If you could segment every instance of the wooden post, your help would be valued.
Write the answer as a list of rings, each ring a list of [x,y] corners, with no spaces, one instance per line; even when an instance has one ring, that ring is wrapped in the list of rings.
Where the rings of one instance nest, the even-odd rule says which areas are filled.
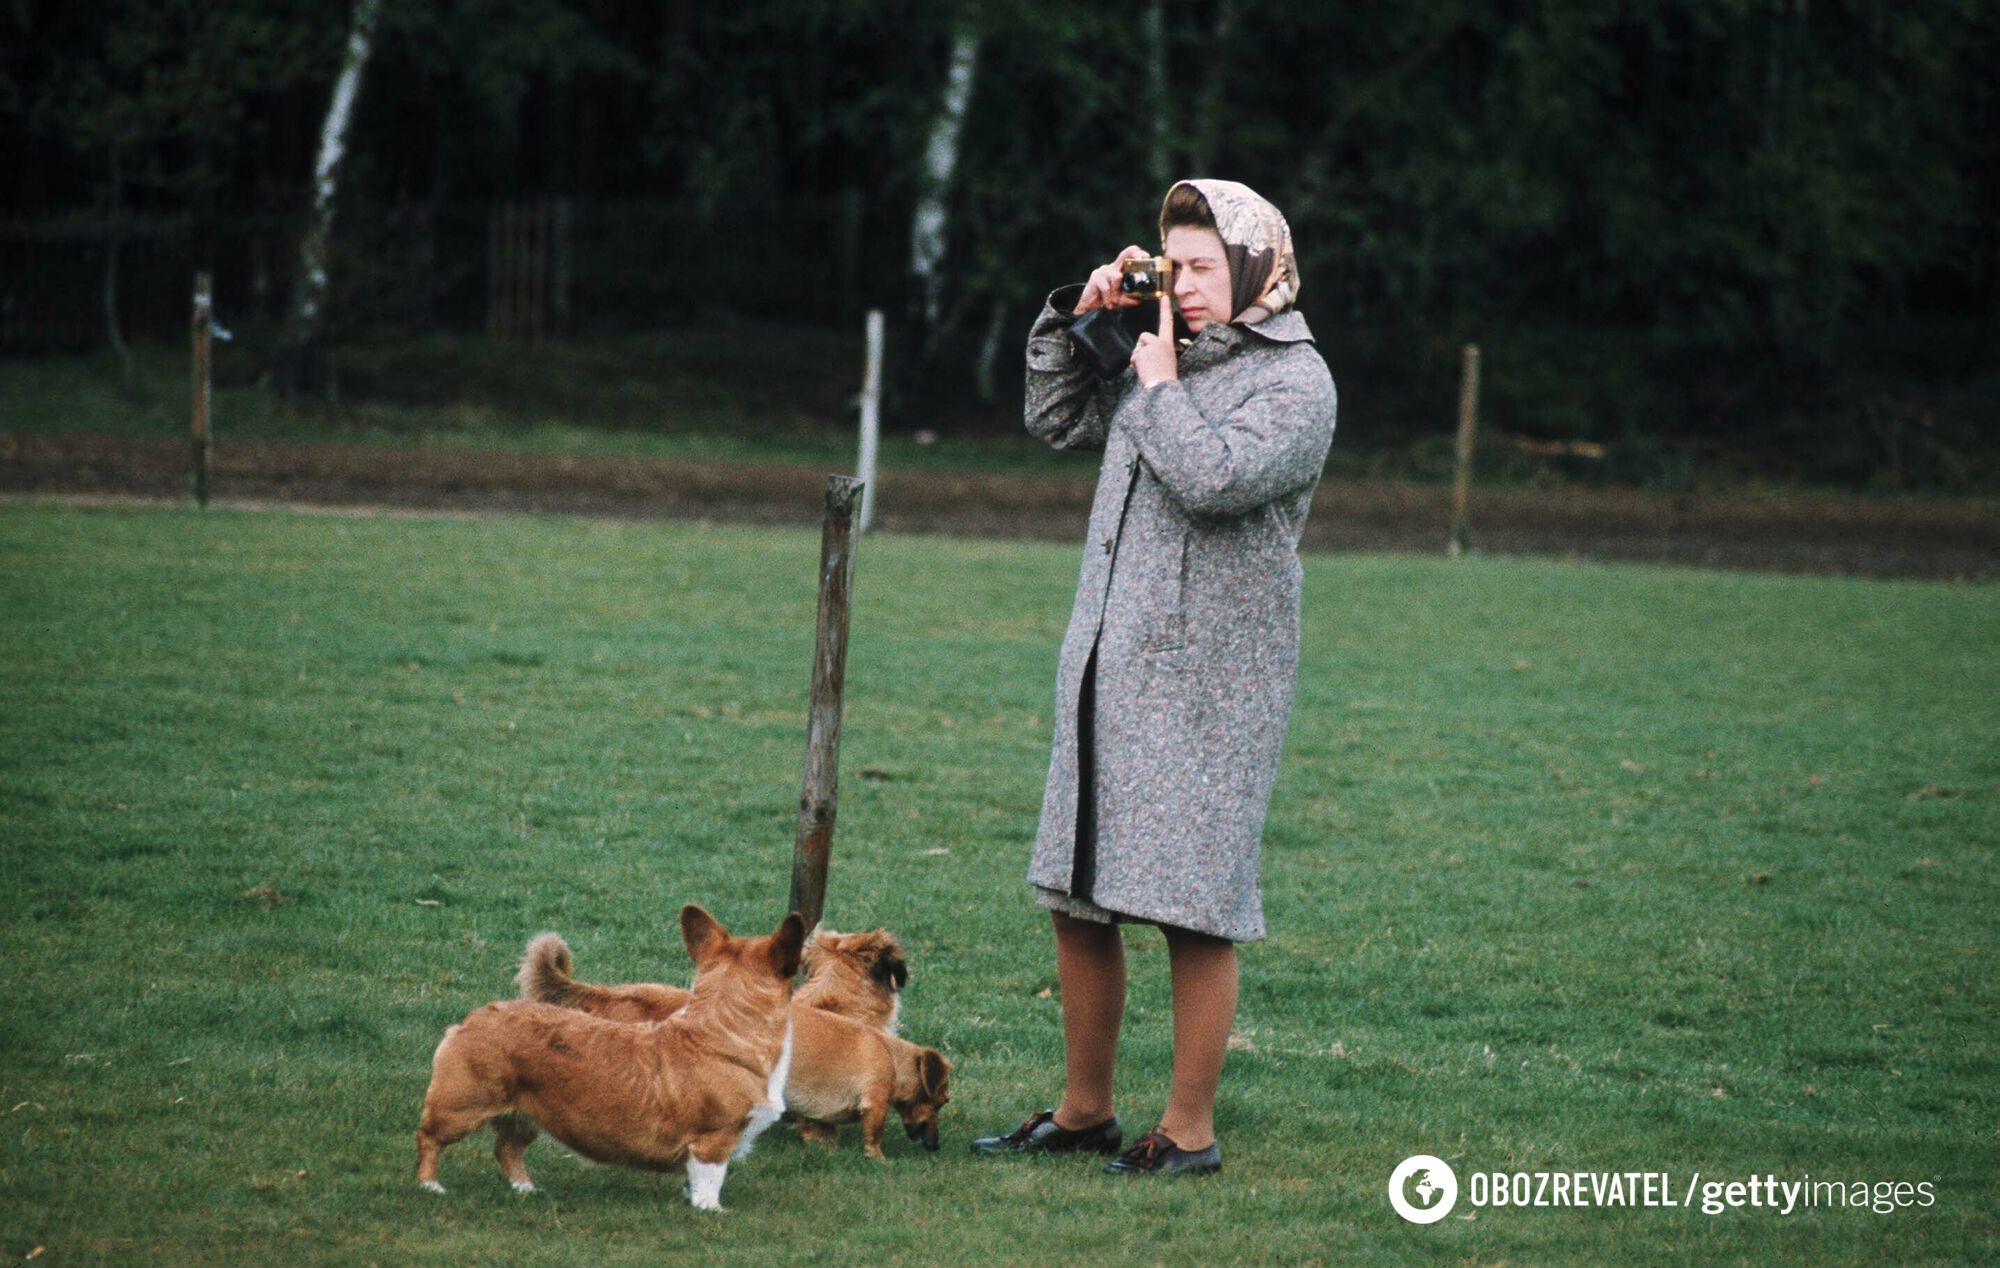
[[[1468,500],[1476,437],[1480,367],[1479,345],[1467,343],[1463,350],[1455,472],[1452,494],[1452,518],[1447,555],[1457,558],[1469,551]]]
[[[789,909],[800,912],[810,930],[822,915],[836,804],[838,751],[848,623],[854,562],[853,516],[864,486],[857,478],[827,476],[814,659],[807,742],[796,838]]]
[[[193,400],[191,450],[192,492],[197,506],[205,509],[208,499],[208,471],[210,438],[212,299],[212,274],[206,271],[196,273],[192,314],[192,394]]]
[[[872,525],[875,496],[877,454],[879,442],[879,412],[881,389],[881,368],[884,333],[884,315],[880,309],[870,309],[865,324],[865,355],[863,384],[860,395],[860,446],[858,462],[858,478],[864,484],[857,531],[864,532]]]

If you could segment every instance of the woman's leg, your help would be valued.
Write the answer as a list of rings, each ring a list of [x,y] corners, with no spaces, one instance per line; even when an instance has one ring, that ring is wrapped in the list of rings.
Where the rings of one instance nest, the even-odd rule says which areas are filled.
[[[1068,1130],[1080,1130],[1100,1124],[1113,1116],[1113,1084],[1116,1048],[1126,995],[1126,973],[1122,935],[1116,925],[1080,919],[1053,912],[1066,1053],[1066,1084],[1064,1098],[1054,1117],[1057,1125]]]
[[[1168,942],[1174,1025],[1173,1073],[1169,1101],[1158,1127],[1180,1148],[1192,1151],[1206,1148],[1214,1139],[1213,1114],[1218,1085],[1237,1002],[1238,980],[1235,946],[1231,941],[1184,929],[1161,926]]]

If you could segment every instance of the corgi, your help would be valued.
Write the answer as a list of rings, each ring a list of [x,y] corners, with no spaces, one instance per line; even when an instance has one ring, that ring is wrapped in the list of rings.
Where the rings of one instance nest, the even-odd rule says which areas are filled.
[[[794,912],[767,938],[736,938],[700,906],[689,905],[679,914],[683,938],[697,967],[691,991],[670,1016],[637,1026],[545,1003],[517,1000],[487,1005],[448,1030],[437,1048],[417,1136],[419,1186],[439,1193],[438,1163],[441,1150],[490,1123],[496,1134],[494,1153],[503,1175],[518,1193],[535,1189],[522,1158],[527,1147],[544,1129],[586,1158],[657,1170],[684,1169],[688,1200],[698,1209],[717,1212],[729,1161],[747,1155],[757,1136],[781,1115],[794,1042],[790,1000],[806,930]]]
[[[795,1003],[849,1017],[892,1035],[897,1033],[900,1013],[900,991],[909,978],[899,941],[885,929],[847,935],[820,927],[807,938],[802,955],[803,980],[793,997]],[[688,999],[686,989],[662,984],[591,985],[573,980],[571,951],[559,934],[542,933],[529,941],[516,977],[521,998],[561,1005],[616,1020],[645,1021],[664,1019]]]
[[[888,1111],[896,1110],[908,1136],[934,1152],[938,1147],[938,1112],[949,1099],[950,1062],[939,1053],[884,1032],[878,1025],[896,1020],[899,983],[908,979],[899,948],[887,933],[844,935],[821,932],[809,940],[803,959],[809,981],[792,997],[793,1057],[783,1091],[787,1110],[799,1120],[803,1138],[828,1145],[835,1144],[838,1124],[860,1121],[866,1156],[884,1161],[881,1142]],[[542,933],[529,942],[518,977],[524,998],[576,1009],[610,1021],[646,1023],[673,1016],[687,1002],[688,992],[662,984],[593,985],[574,980],[571,950],[557,933]],[[808,986],[815,986],[816,1005],[808,1002]]]

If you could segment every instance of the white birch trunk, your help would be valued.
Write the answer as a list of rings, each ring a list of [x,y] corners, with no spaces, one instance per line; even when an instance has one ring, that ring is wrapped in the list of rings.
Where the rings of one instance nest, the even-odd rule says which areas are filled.
[[[341,70],[322,127],[314,175],[312,209],[300,246],[300,270],[289,323],[291,333],[287,342],[296,353],[314,344],[327,290],[327,248],[332,229],[338,173],[346,151],[346,141],[365,66],[370,56],[381,0],[354,0],[353,20]]]
[[[951,60],[942,100],[926,146],[921,190],[913,216],[911,270],[918,284],[927,341],[933,337],[938,323],[941,287],[938,270],[947,251],[949,230],[946,200],[959,155],[961,136],[975,76],[979,36],[969,24],[960,26],[954,36]]]

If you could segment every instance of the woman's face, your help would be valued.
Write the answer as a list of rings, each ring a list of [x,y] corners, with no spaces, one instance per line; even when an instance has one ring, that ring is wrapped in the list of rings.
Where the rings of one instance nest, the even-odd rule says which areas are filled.
[[[1197,333],[1210,323],[1225,323],[1232,317],[1230,273],[1222,241],[1215,229],[1174,225],[1165,238],[1164,253],[1176,265],[1172,299],[1190,331]]]

